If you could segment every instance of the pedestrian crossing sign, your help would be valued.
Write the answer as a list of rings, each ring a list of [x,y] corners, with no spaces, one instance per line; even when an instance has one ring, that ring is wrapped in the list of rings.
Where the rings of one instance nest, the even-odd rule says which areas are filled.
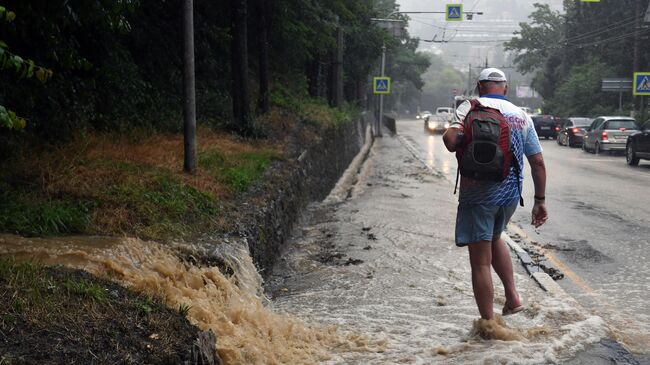
[[[650,96],[650,72],[634,72],[633,94],[636,96]]]
[[[374,77],[373,80],[374,90],[374,94],[390,94],[390,84],[391,80],[390,77]]]
[[[462,4],[447,4],[446,7],[445,19],[448,21],[461,21],[462,19]]]

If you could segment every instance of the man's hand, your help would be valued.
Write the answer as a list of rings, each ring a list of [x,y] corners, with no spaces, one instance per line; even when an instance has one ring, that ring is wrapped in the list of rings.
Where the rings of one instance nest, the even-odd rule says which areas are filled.
[[[548,217],[548,213],[546,208],[544,202],[535,201],[535,203],[532,209],[532,219],[531,224],[535,226],[536,229],[545,223]]]

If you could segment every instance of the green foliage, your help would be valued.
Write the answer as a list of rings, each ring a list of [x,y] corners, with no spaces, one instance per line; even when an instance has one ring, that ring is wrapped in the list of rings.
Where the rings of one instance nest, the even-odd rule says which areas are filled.
[[[447,63],[439,55],[429,54],[431,65],[426,72],[422,75],[425,85],[422,91],[422,104],[425,109],[432,111],[437,107],[442,106],[450,106],[452,103],[452,96],[451,89],[455,88],[461,90],[466,89],[466,83],[465,76],[451,65]],[[411,105],[410,110],[415,111],[415,105]],[[415,99],[416,103],[419,100]]]
[[[144,315],[148,315],[152,313],[154,309],[154,303],[153,298],[149,297],[145,297],[138,300],[134,303],[135,308],[140,314]]]
[[[68,279],[63,285],[70,294],[80,296],[87,299],[95,300],[101,302],[106,301],[106,291],[101,286],[96,283],[93,283],[83,279],[79,280]]]
[[[20,56],[12,53],[8,51],[8,46],[4,41],[0,39],[0,70],[12,69],[22,78],[30,78],[35,76],[43,83],[53,75],[52,71],[37,65],[32,60],[24,59]],[[16,115],[16,113],[7,109],[2,105],[0,105],[0,127],[17,130],[25,128],[26,124],[26,120]],[[4,8],[6,7],[0,6],[0,19],[9,23],[15,19],[15,13]]]
[[[250,152],[240,152],[228,157],[227,161],[219,151],[214,150],[210,150],[199,154],[199,164],[200,168],[204,169],[212,176],[218,180],[222,181],[235,191],[240,192],[246,191],[250,186],[261,178],[264,172],[273,160],[278,158],[278,154],[274,151]]]
[[[563,116],[593,116],[612,113],[618,107],[618,96],[612,93],[603,93],[600,89],[602,79],[610,77],[631,78],[633,71],[633,48],[634,36],[640,34],[633,29],[634,17],[639,15],[633,3],[623,6],[616,2],[601,2],[597,4],[587,4],[574,1],[564,1],[565,15],[551,10],[548,5],[535,4],[535,10],[530,16],[531,24],[521,23],[521,30],[517,32],[519,36],[506,43],[506,50],[516,51],[515,61],[519,70],[528,73],[534,72],[533,87],[545,98],[545,110]],[[647,64],[650,60],[650,54],[642,45],[639,49],[639,65]],[[627,92],[624,96],[624,105],[632,106],[631,96]],[[638,1],[641,10],[647,8],[649,0]]]
[[[70,200],[42,198],[24,191],[12,191],[4,190],[0,204],[0,231],[17,233],[27,235],[54,235],[84,232],[90,221],[90,214],[93,206],[93,202]]]
[[[521,29],[515,32],[517,36],[505,43],[505,50],[518,52],[514,60],[517,65],[518,70],[525,73],[531,72],[542,67],[549,56],[558,46],[557,42],[563,38],[564,34],[564,25],[565,17],[558,12],[550,10],[550,5],[538,3],[534,4],[535,10],[529,16],[530,22],[523,22],[519,24]]]
[[[130,172],[121,179],[103,187],[99,187],[97,199],[107,205],[126,208],[129,212],[133,226],[137,229],[136,234],[146,237],[160,239],[171,236],[183,236],[189,233],[190,225],[200,226],[200,222],[210,221],[219,213],[215,200],[211,195],[202,192],[184,183],[177,177],[168,172],[160,170],[142,170],[127,164],[122,164],[124,169],[135,168],[137,172]]]
[[[614,110],[612,97],[618,97],[609,93],[601,92],[601,85],[602,75],[607,75],[612,74],[612,69],[606,64],[598,60],[593,60],[592,62],[582,65],[574,67],[569,73],[569,78],[560,85],[553,98],[549,100],[546,106],[549,112],[570,116],[577,115],[594,117],[600,115],[612,113]]]
[[[178,307],[178,313],[183,317],[187,317],[187,315],[189,314],[189,310],[193,307],[185,303],[181,303]]]

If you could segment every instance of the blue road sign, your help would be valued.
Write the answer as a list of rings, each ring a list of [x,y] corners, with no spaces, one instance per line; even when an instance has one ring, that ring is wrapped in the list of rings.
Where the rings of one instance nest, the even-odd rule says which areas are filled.
[[[373,79],[374,91],[375,94],[390,94],[390,84],[391,80],[390,77],[374,77]]]
[[[636,96],[650,96],[650,72],[635,72],[634,75],[633,94]]]
[[[462,19],[462,4],[447,4],[446,6],[446,10],[445,19],[448,21],[461,21]]]

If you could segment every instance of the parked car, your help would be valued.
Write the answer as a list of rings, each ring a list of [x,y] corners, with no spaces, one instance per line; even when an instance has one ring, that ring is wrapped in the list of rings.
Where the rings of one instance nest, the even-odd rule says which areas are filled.
[[[571,117],[563,120],[560,126],[560,130],[558,133],[557,141],[559,145],[565,145],[571,147],[578,147],[582,145],[583,137],[586,133],[586,130],[594,120],[590,118],[578,117]]]
[[[446,131],[449,127],[450,123],[446,116],[441,116],[435,115],[426,120],[425,121],[425,131],[432,133],[442,133]]]
[[[628,136],[635,132],[637,129],[636,123],[634,119],[629,117],[609,116],[603,116],[595,119],[588,129],[586,134],[583,138],[583,143],[582,147],[584,151],[593,152],[597,154],[603,151],[621,151],[625,150]]]
[[[543,137],[547,139],[551,138],[555,139],[558,133],[559,127],[556,122],[556,118],[552,116],[548,115],[536,115],[531,117],[533,121],[537,134],[540,138]]]
[[[416,119],[424,119],[432,116],[432,113],[429,111],[422,111],[416,115]]]
[[[640,129],[635,131],[628,137],[626,145],[626,158],[628,165],[634,166],[638,165],[640,159],[650,160],[650,120],[648,120]]]

